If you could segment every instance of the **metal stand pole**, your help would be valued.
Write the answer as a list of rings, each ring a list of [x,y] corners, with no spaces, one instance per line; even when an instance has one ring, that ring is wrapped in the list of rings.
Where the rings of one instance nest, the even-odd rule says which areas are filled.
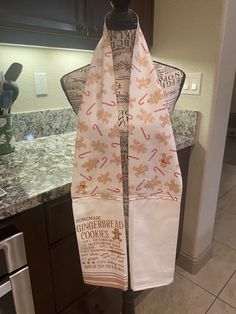
[[[129,247],[127,244],[127,254],[128,272],[128,290],[123,292],[122,295],[123,304],[122,305],[122,314],[135,314],[135,301],[134,303],[135,297],[135,293],[131,288],[130,275],[130,271],[129,254]]]

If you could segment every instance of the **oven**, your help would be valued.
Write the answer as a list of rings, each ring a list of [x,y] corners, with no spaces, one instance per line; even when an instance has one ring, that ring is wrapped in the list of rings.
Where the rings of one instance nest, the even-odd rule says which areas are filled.
[[[26,254],[23,233],[16,230],[10,226],[4,229],[1,229],[0,240],[0,314],[33,314],[35,313],[32,293],[30,279],[29,270],[27,264]]]

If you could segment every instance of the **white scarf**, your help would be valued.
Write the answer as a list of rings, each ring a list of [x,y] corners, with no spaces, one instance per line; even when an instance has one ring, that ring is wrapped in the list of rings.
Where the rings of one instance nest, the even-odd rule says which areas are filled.
[[[128,233],[131,288],[135,291],[166,285],[173,281],[182,184],[175,143],[170,120],[162,89],[158,81],[156,72],[144,37],[138,24],[136,34],[132,62],[129,93],[128,159],[129,203]],[[120,288],[127,291],[128,286],[127,247],[124,212],[120,139],[113,59],[109,36],[105,26],[104,33],[95,51],[84,89],[83,97],[78,114],[78,125],[72,186],[73,212],[83,275],[85,283],[95,285]]]

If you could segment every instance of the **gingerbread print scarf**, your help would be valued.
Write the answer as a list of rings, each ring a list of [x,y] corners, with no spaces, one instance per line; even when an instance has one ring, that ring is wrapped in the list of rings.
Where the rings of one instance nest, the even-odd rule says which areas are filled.
[[[75,158],[72,185],[73,210],[82,270],[85,283],[100,286],[114,287],[127,290],[128,286],[128,254],[129,259],[131,288],[135,291],[165,285],[171,283],[173,279],[182,184],[175,144],[169,115],[162,90],[144,37],[138,24],[135,38],[130,68],[129,95],[129,105],[126,111],[127,125],[121,129],[117,96],[117,92],[113,56],[109,34],[105,25],[103,35],[95,51],[83,92],[83,96],[78,113],[77,136],[75,148]],[[126,162],[122,150],[124,146],[122,134],[127,134],[127,147]],[[124,163],[128,164],[127,192],[124,183],[125,178],[124,169]]]

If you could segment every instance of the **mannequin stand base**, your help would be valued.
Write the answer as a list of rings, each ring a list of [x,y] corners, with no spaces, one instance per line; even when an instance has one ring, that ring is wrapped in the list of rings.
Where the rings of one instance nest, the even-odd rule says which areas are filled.
[[[134,304],[135,293],[131,290],[129,290],[122,293],[123,299],[122,314],[135,314],[135,302]]]

